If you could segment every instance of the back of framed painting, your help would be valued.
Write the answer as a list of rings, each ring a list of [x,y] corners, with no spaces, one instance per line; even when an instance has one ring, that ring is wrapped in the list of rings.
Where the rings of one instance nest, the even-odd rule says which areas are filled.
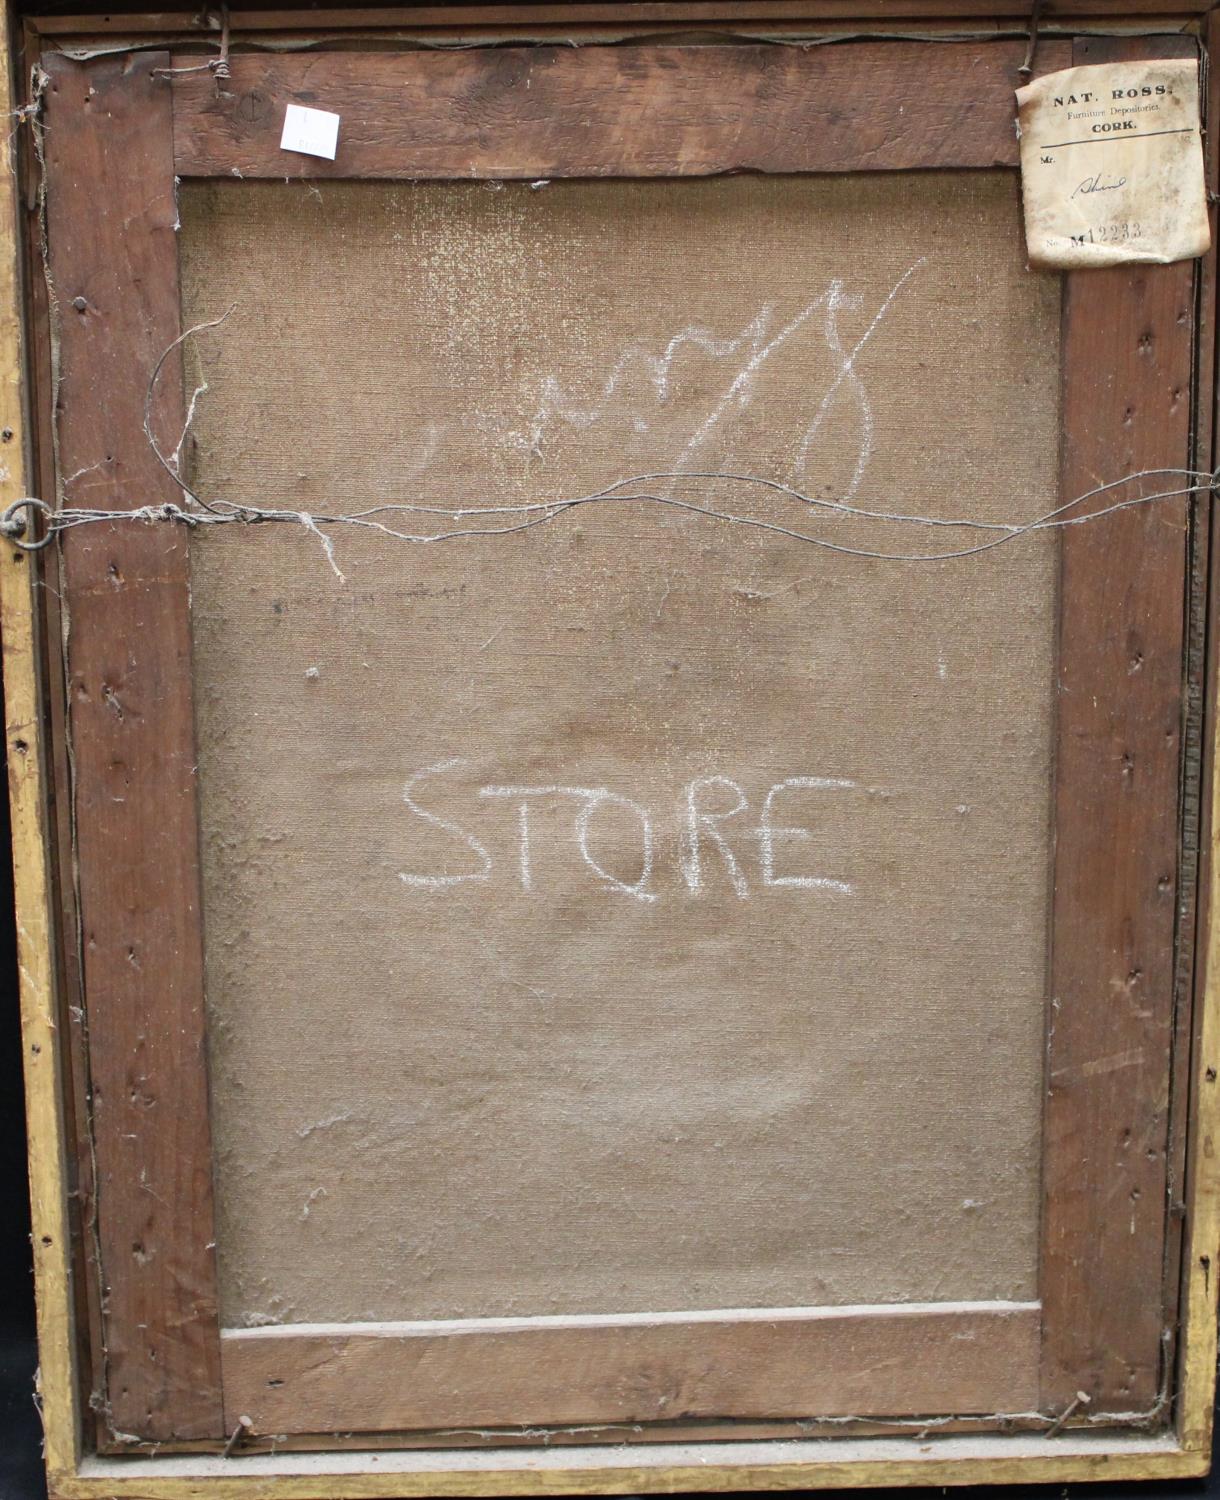
[[[1006,40],[838,42],[825,48],[640,36],[621,45],[235,49],[210,62],[166,47],[43,53],[47,390],[39,454],[56,502],[11,552],[49,585],[34,592],[46,644],[64,1043],[80,1211],[74,1267],[97,1455],[70,1482],[150,1485],[240,1475],[305,1497],[441,1485],[697,1487],[706,1461],[722,1487],[842,1481],[841,1462],[938,1463],[936,1483],[1013,1454],[1039,1473],[1197,1471],[1200,1405],[1181,1377],[1213,1293],[1183,1184],[1204,1145],[1189,1102],[1207,1050],[1195,971],[1204,773],[1210,261],[1037,273],[1026,266],[1011,94],[1026,48]],[[1196,77],[1195,41],[1046,38],[1036,71],[1165,63]],[[340,116],[334,157],[279,135],[287,108]]]

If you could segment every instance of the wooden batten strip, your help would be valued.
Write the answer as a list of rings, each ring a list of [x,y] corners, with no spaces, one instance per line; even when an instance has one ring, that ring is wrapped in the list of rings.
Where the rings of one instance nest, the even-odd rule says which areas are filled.
[[[1209,628],[1205,689],[1208,708],[1203,744],[1202,828],[1196,995],[1193,1009],[1184,1194],[1185,1221],[1179,1284],[1181,1308],[1178,1347],[1178,1428],[1183,1445],[1206,1456],[1211,1454],[1214,1422],[1214,1378],[1217,1362],[1217,1306],[1220,1299],[1220,1174],[1216,1171],[1217,1130],[1220,1119],[1220,825],[1220,756],[1217,751],[1220,645],[1214,611]],[[1220,223],[1214,198],[1220,174],[1220,11],[1208,15],[1205,42],[1208,86],[1205,149],[1211,205],[1213,248],[1201,267],[1200,391],[1199,434],[1200,463],[1217,464],[1220,429],[1217,414],[1220,321],[1217,317],[1217,233]],[[1220,551],[1212,537],[1210,557],[1212,599],[1220,598]]]
[[[1013,89],[1025,44],[1009,40],[953,43],[867,42],[806,49],[756,45],[585,48],[549,47],[395,53],[298,53],[235,56],[223,94],[207,71],[174,79],[175,168],[180,176],[428,179],[695,176],[735,171],[802,172],[1011,167],[1017,163]],[[338,154],[334,162],[280,149],[285,105],[295,102],[340,114]],[[1039,48],[1039,70],[1068,65],[1071,43],[1057,39]],[[185,54],[174,60],[183,67],[199,59]]]
[[[36,1278],[40,1400],[46,1467],[53,1476],[73,1469],[80,1454],[68,1195],[70,1144],[62,1097],[70,1065],[56,996],[52,912],[53,867],[48,812],[50,798],[46,735],[46,686],[40,667],[45,644],[39,606],[44,579],[29,555],[10,545],[0,545],[0,641],[3,647],[5,734],[16,922],[16,935],[29,1164],[33,1264]],[[17,184],[11,156],[0,171],[0,446],[0,507],[6,508],[31,493],[30,472]],[[12,120],[16,106],[10,12],[6,6],[0,16],[0,116]]]
[[[222,1336],[226,1413],[231,1424],[249,1415],[255,1433],[518,1425],[543,1420],[547,1425],[741,1417],[758,1418],[1026,1411],[1035,1403],[1040,1318],[1038,1304],[945,1304],[834,1309],[785,1309],[648,1317],[473,1320],[467,1324],[297,1325],[268,1329],[226,1330]]]
[[[658,0],[629,0],[619,4],[587,3],[402,6],[267,10],[232,9],[232,25],[236,35],[299,31],[407,31],[520,29],[528,33],[538,26],[578,29],[589,25],[697,27],[719,22],[723,25],[764,27],[769,23],[882,20],[891,26],[906,20],[953,19],[964,30],[971,22],[994,20],[1016,28],[1027,22],[1029,11],[1011,0]],[[28,17],[27,23],[35,34],[49,36],[181,34],[215,37],[215,30],[188,19],[185,12],[147,12],[98,15],[49,15]],[[1179,17],[1206,13],[1207,0],[1059,0],[1048,20],[1099,17],[1113,25],[1161,15]]]
[[[1173,1042],[1184,639],[1183,591],[1187,560],[1187,504],[1184,499],[1117,513],[1102,524],[1063,531],[1056,758],[1054,900],[1045,1127],[1042,1293],[1044,1305],[1043,1409],[1063,1410],[1084,1391],[1089,1413],[1153,1413],[1162,1394],[1163,1308],[1150,1290],[1162,1282],[1166,1216],[1169,1097]],[[1195,266],[1189,262],[1074,272],[1065,279],[1062,496],[1070,497],[1109,477],[1156,467],[1190,466]],[[1195,55],[1192,39],[1078,40],[1073,60],[1079,64],[1155,55]]]
[[[106,1335],[104,1421],[115,1440],[219,1437],[222,1431],[210,1132],[208,1117],[187,541],[179,528],[115,526],[70,532],[62,540],[63,589],[85,1004],[90,1036],[90,1082]],[[88,502],[106,508],[134,508],[182,497],[149,448],[144,431],[146,393],[155,363],[180,330],[170,88],[158,74],[169,58],[157,52],[77,63],[59,56],[46,59],[45,124],[49,269],[58,304],[60,473],[88,478]],[[171,449],[184,422],[180,365],[167,369],[152,410],[154,424]]]

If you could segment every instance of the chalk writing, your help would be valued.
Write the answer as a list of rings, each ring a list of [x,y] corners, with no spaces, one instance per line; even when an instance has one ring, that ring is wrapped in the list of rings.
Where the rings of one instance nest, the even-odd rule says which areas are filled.
[[[733,888],[738,898],[745,899],[749,894],[747,882],[719,826],[722,822],[747,810],[748,804],[744,791],[734,782],[723,776],[696,778],[687,786],[685,795],[686,819],[680,860],[682,873],[689,891],[696,895],[702,888],[701,835],[705,835],[716,847],[723,861]],[[715,814],[708,811],[701,803],[701,793],[714,788],[724,788],[734,793],[737,799],[733,807]]]
[[[808,840],[811,836],[808,830],[800,827],[773,827],[770,821],[774,798],[780,793],[789,789],[800,788],[821,790],[852,789],[854,782],[839,778],[791,777],[773,786],[767,792],[759,825],[756,831],[760,846],[763,883],[767,885],[832,890],[847,894],[852,888],[845,882],[821,876],[805,875],[776,875],[774,869],[774,846],[776,840],[785,841]]]
[[[696,423],[672,465],[676,471],[692,470],[700,450],[729,416],[748,408],[754,399],[756,379],[764,365],[821,313],[821,333],[835,366],[832,378],[798,444],[790,480],[796,485],[803,479],[810,454],[844,387],[859,410],[859,441],[852,475],[844,495],[849,499],[857,492],[874,447],[874,417],[865,387],[855,365],[909,279],[924,262],[921,258],[906,270],[883,299],[867,328],[848,349],[844,345],[838,319],[842,311],[860,311],[862,297],[845,291],[845,283],[837,277],[778,330],[774,330],[776,306],[766,303],[737,334],[722,338],[700,326],[690,326],[673,335],[657,354],[637,340],[623,350],[591,405],[570,396],[556,376],[545,377],[526,446],[540,456],[550,424],[556,419],[581,430],[590,428],[607,418],[619,397],[632,400],[636,374],[642,376],[658,409],[670,402],[675,362],[687,348],[715,361],[734,360],[729,384]],[[633,429],[641,434],[650,430],[648,415],[636,408],[631,417]]]
[[[837,324],[837,314],[840,309],[858,306],[861,299],[841,296],[841,283],[835,282],[825,304],[824,337],[837,366],[834,380],[824,395],[798,449],[793,476],[795,482],[804,480],[809,453],[844,382],[848,382],[858,407],[861,426],[858,453],[852,476],[844,496],[850,500],[856,495],[873,451],[875,422],[865,386],[856,369],[856,361],[881,324],[894,301],[912,275],[926,262],[922,257],[905,271],[887,295],[865,331],[848,352],[844,352]]]
[[[577,846],[585,863],[607,885],[646,901],[656,900],[656,896],[645,889],[652,870],[652,829],[649,815],[643,807],[605,788],[585,788],[555,785],[543,786],[492,786],[481,787],[479,795],[483,797],[504,797],[518,799],[519,850],[521,885],[524,890],[533,890],[530,857],[529,803],[532,798],[561,796],[579,798],[582,804],[576,816],[574,828]],[[622,881],[605,870],[592,855],[589,845],[590,822],[596,809],[605,803],[614,803],[630,809],[640,821],[643,847],[641,876],[632,885]]]
[[[813,836],[809,828],[777,820],[777,799],[794,792],[840,793],[855,790],[855,783],[842,777],[787,776],[768,787],[752,827],[747,820],[751,805],[744,788],[726,776],[712,775],[695,778],[683,790],[677,809],[678,869],[685,892],[696,897],[709,886],[708,859],[718,863],[738,899],[748,900],[752,889],[741,851],[756,852],[759,885],[851,895],[851,882],[825,872],[799,868],[799,861],[785,859],[789,846],[807,843]],[[531,810],[538,804],[564,798],[577,804],[567,832],[586,870],[605,890],[650,904],[661,898],[650,886],[655,871],[654,815],[642,804],[606,786],[493,783],[476,788],[475,796],[515,804],[517,882],[524,893],[536,891]],[[489,850],[469,831],[421,805],[416,791],[426,779],[459,769],[467,762],[452,758],[413,773],[403,787],[403,802],[412,816],[451,836],[463,859],[473,853],[478,867],[457,872],[448,867],[433,873],[401,870],[398,877],[410,888],[441,889],[465,883],[491,881],[495,865]],[[638,826],[639,876],[630,881],[608,870],[595,851],[598,813],[618,808]],[[618,819],[620,840],[625,823]]]
[[[408,808],[419,818],[453,835],[477,855],[482,867],[474,872],[453,874],[427,875],[400,873],[400,880],[409,885],[427,888],[446,887],[468,881],[487,881],[492,871],[492,860],[486,849],[472,836],[453,823],[419,806],[412,796],[415,787],[425,778],[443,773],[465,763],[459,759],[452,759],[416,772],[408,779],[403,791],[403,799]]]

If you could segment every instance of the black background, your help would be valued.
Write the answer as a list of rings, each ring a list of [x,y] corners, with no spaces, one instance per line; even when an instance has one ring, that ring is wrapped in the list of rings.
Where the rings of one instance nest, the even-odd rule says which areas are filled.
[[[0,1500],[47,1500],[41,1460],[41,1429],[34,1394],[36,1355],[21,1060],[11,868],[7,855],[9,832],[7,796],[0,789]],[[1220,1474],[1209,1480],[1117,1485],[1029,1486],[1010,1492],[1028,1498],[1101,1497],[1174,1495],[1220,1497]],[[952,1494],[989,1500],[1004,1491],[967,1489]],[[860,1500],[864,1491],[836,1492]],[[871,1492],[880,1495],[910,1492]]]

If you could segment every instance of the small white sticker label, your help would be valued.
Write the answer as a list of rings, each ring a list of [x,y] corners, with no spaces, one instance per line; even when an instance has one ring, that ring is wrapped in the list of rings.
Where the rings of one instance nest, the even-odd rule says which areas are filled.
[[[1038,268],[1086,268],[1136,262],[1164,263],[1201,256],[1210,246],[1200,120],[1197,64],[1191,60],[1149,60],[1131,63],[1087,65],[1045,75],[1017,91],[1023,200],[1029,264]]]
[[[340,116],[336,113],[290,104],[286,108],[281,140],[281,149],[334,160],[336,155]]]

